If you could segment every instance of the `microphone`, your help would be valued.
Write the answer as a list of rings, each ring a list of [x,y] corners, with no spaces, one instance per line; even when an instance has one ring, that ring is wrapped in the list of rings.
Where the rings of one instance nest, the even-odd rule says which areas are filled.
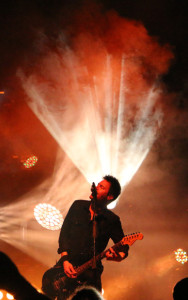
[[[97,193],[95,184],[93,181],[91,188],[92,196],[95,197],[97,196]]]

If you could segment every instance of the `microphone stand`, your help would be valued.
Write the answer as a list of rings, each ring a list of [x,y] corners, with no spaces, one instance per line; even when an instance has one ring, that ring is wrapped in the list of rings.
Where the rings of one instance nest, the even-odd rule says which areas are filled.
[[[93,202],[92,208],[94,212],[93,219],[93,258],[92,269],[96,269],[96,217],[95,219],[96,211],[96,199],[97,195],[95,183],[93,182],[92,186],[92,190]]]

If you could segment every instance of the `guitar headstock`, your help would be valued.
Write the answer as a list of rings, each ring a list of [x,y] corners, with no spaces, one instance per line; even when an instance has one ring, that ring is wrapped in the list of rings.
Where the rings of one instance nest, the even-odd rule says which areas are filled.
[[[144,236],[143,235],[143,234],[139,232],[137,233],[138,232],[131,234],[125,236],[121,241],[122,245],[129,244],[127,245],[131,245],[137,240],[142,240]]]

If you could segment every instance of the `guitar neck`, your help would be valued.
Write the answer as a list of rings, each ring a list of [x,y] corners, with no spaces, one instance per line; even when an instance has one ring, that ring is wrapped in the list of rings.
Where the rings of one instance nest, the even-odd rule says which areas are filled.
[[[94,264],[101,260],[106,256],[106,252],[110,250],[108,249],[106,250],[105,250],[99,254],[94,258],[91,259],[82,265],[76,268],[76,271],[79,276],[81,274],[90,267],[92,267],[96,265]],[[117,243],[112,247],[115,251],[119,249],[122,244],[122,241],[121,241]]]
[[[106,256],[107,251],[109,251],[109,249],[107,249],[102,252],[95,257],[91,259],[82,265],[76,268],[75,269],[77,273],[78,277],[80,275],[86,270],[91,267],[95,268],[96,267],[96,263],[101,260]],[[139,240],[143,239],[143,234],[141,233],[133,233],[135,234],[131,234],[127,235],[120,241],[111,247],[116,251],[120,250],[120,247],[126,245],[126,244],[130,246],[137,240]],[[65,281],[67,277],[65,275],[56,280],[54,286],[55,286],[54,289],[59,289],[61,283],[65,284]]]

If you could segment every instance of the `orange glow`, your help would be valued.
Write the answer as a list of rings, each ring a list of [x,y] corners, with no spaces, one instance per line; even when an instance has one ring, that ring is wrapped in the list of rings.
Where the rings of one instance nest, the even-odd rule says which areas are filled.
[[[175,266],[175,263],[174,258],[172,254],[170,254],[165,256],[164,256],[156,260],[152,266],[151,267],[152,272],[158,276],[162,277],[165,274]]]
[[[5,94],[5,92],[4,91],[0,91],[0,94]]]
[[[5,290],[0,290],[0,299],[4,300],[5,299],[15,299],[13,295],[9,293]]]
[[[6,294],[7,299],[14,299],[14,296],[9,293]]]

